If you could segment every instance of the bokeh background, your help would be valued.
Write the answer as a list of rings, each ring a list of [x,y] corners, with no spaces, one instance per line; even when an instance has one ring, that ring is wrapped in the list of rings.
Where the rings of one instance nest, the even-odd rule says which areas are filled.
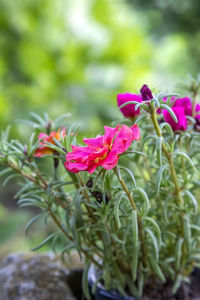
[[[143,83],[148,83],[154,90],[171,91],[176,91],[176,84],[188,74],[196,76],[200,69],[200,0],[45,0],[0,0],[0,129],[5,130],[7,125],[11,123],[11,137],[16,138],[26,143],[30,135],[31,129],[19,120],[30,118],[30,112],[42,114],[47,111],[51,118],[57,117],[61,114],[70,112],[73,116],[71,120],[80,126],[80,134],[87,135],[95,135],[102,130],[103,125],[108,125],[115,119],[120,117],[116,104],[116,94],[120,92],[137,92]],[[33,226],[28,237],[23,236],[26,223],[34,212],[17,208],[16,200],[13,196],[18,188],[16,181],[11,181],[4,188],[0,181],[0,255],[12,251],[26,251],[42,240],[46,233],[41,233],[40,224]]]

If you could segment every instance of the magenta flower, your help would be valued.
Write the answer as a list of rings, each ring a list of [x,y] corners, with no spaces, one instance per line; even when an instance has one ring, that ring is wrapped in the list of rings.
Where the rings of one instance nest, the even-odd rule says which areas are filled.
[[[174,107],[183,107],[184,109],[185,115],[192,116],[192,102],[190,98],[188,97],[182,97],[184,98],[179,98],[174,101],[173,106]],[[173,99],[172,100],[173,102]]]
[[[117,99],[118,107],[119,107],[123,104],[132,101],[136,101],[140,103],[142,102],[142,98],[141,95],[134,94],[128,93],[124,93],[126,94],[119,94],[117,95]],[[124,117],[133,119],[135,116],[140,114],[140,109],[139,107],[136,111],[135,108],[135,104],[128,104],[128,105],[120,109],[120,110],[124,116]]]
[[[169,123],[174,131],[181,130],[186,130],[187,126],[187,121],[185,113],[184,107],[178,106],[180,107],[176,106],[178,107],[173,107],[171,108],[176,116],[178,121],[177,123],[175,122],[168,111],[164,109],[163,111],[163,115],[166,122]]]
[[[151,91],[148,86],[149,85],[144,84],[140,90],[143,101],[145,101],[153,99],[153,95]]]
[[[87,171],[92,174],[98,166],[102,166],[104,169],[108,170],[113,168],[117,165],[120,154],[127,150],[133,141],[140,139],[140,131],[138,126],[134,125],[130,128],[125,125],[119,125],[115,128],[104,126],[105,134],[102,136],[98,135],[96,138],[83,139],[84,143],[88,146],[80,147],[76,146],[72,146],[72,152],[66,154],[66,161],[64,164],[66,169],[72,173],[76,173],[80,171]]]
[[[196,117],[198,117],[199,119],[200,115],[199,116],[200,113],[200,103],[197,103],[195,109],[196,113]],[[199,113],[198,113],[198,112],[199,112]]]

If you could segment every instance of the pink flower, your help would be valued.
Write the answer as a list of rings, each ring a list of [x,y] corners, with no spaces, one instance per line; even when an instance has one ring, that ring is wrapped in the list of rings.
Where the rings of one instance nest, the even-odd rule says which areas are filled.
[[[174,107],[183,107],[184,109],[185,115],[192,116],[192,102],[190,98],[188,97],[182,97],[184,98],[179,98],[174,101],[173,106]],[[173,99],[172,100],[173,102]]]
[[[55,142],[53,138],[54,138],[59,141],[61,140],[61,133],[63,137],[67,134],[66,133],[65,128],[63,131],[59,130],[58,132],[52,131],[49,136],[45,133],[40,133],[38,137],[39,140],[42,140],[39,142],[39,146],[36,150],[34,154],[35,157],[40,157],[47,154],[53,154],[56,152],[51,148],[50,148],[46,142],[50,143],[54,145],[55,145]]]
[[[173,107],[171,108],[176,116],[178,121],[177,123],[175,122],[168,111],[164,109],[163,111],[163,115],[166,122],[169,123],[174,131],[181,130],[186,130],[187,126],[187,121],[185,113],[184,107],[178,106],[180,107],[176,106],[178,107]]]
[[[190,98],[188,97],[186,97],[175,99],[175,97],[172,97],[171,101],[172,105],[172,109],[174,112],[178,120],[178,123],[175,122],[170,115],[166,110],[163,110],[163,114],[166,122],[168,122],[171,126],[174,131],[179,130],[186,130],[187,126],[187,121],[186,116],[192,116],[192,102]],[[198,111],[200,111],[200,105],[198,102],[195,107],[196,114],[198,117]],[[162,100],[166,101],[165,98]],[[157,112],[159,113],[158,109]]]
[[[126,94],[119,94],[117,95],[117,99],[118,107],[119,107],[123,104],[132,101],[142,102],[142,98],[141,95],[134,94],[128,93],[124,93]],[[135,116],[140,114],[140,109],[139,107],[136,111],[135,108],[135,104],[130,104],[126,106],[120,109],[120,110],[125,117],[128,118],[134,118]]]
[[[76,173],[80,171],[87,171],[92,174],[98,166],[102,166],[104,169],[108,170],[113,168],[117,165],[120,154],[127,150],[133,141],[140,139],[140,131],[138,126],[134,125],[130,128],[125,125],[119,125],[115,128],[104,126],[105,134],[102,136],[99,135],[95,138],[83,139],[84,143],[88,146],[80,147],[76,146],[72,146],[72,153],[67,153],[66,158],[65,166],[67,170],[73,173]]]
[[[199,119],[200,116],[198,112],[200,112],[200,103],[197,103],[195,109],[196,113],[196,117],[198,117]]]

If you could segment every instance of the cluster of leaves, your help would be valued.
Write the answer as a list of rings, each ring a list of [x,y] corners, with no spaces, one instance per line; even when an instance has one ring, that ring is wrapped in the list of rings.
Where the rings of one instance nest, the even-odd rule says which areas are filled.
[[[156,116],[156,108],[167,109],[175,120],[176,117],[168,104],[162,98],[172,96],[160,94],[148,102],[137,104],[143,112],[135,122],[140,125],[142,138],[140,142],[134,142],[127,152],[123,154],[117,167],[112,170],[107,171],[99,167],[92,175],[85,172],[74,174],[68,172],[63,165],[65,158],[66,152],[71,151],[71,144],[75,144],[77,128],[73,127],[67,128],[67,135],[58,140],[54,139],[55,144],[47,143],[54,153],[44,158],[34,158],[34,153],[39,143],[33,133],[26,147],[16,140],[8,141],[8,131],[2,133],[0,141],[0,155],[1,175],[7,175],[4,185],[14,176],[18,176],[23,183],[22,187],[16,196],[21,206],[36,206],[41,209],[41,213],[33,218],[27,225],[26,230],[39,218],[44,218],[47,223],[51,219],[59,229],[47,237],[36,249],[40,248],[51,240],[54,251],[58,245],[62,248],[62,257],[76,249],[81,257],[85,256],[86,262],[85,273],[83,277],[83,286],[85,293],[88,298],[87,273],[91,262],[101,270],[98,281],[103,280],[106,288],[118,290],[122,295],[129,293],[136,296],[141,296],[146,283],[150,281],[153,284],[170,280],[174,281],[173,292],[177,291],[182,281],[188,281],[188,277],[194,267],[199,264],[200,239],[199,235],[200,229],[199,192],[200,181],[198,171],[199,161],[200,133],[194,130],[194,119],[190,118],[190,124],[187,131],[174,133],[169,124],[165,123],[160,116]],[[49,132],[52,126],[60,127],[64,118],[60,117],[56,122],[52,122],[46,117],[42,118],[32,113],[34,130]],[[52,169],[43,167],[44,160],[48,166],[52,161]]]

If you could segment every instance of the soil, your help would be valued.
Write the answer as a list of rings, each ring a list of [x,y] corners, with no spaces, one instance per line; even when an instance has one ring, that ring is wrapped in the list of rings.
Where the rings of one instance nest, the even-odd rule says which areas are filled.
[[[174,296],[171,291],[172,289],[172,283],[167,282],[164,286],[162,285],[158,286],[157,284],[156,289],[153,289],[151,285],[149,285],[145,288],[144,293],[142,300],[200,300],[200,269],[195,269],[191,275],[190,278],[191,281],[190,284],[184,283],[181,286],[178,291]]]

